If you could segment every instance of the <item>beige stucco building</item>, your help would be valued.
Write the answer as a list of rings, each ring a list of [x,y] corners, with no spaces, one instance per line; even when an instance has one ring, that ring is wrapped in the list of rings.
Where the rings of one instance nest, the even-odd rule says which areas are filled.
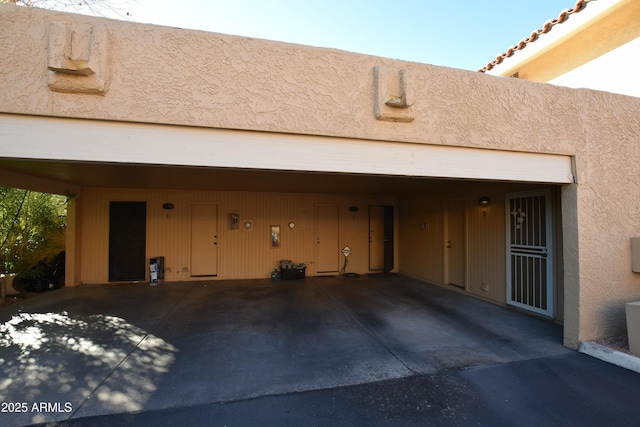
[[[547,21],[543,26],[497,57],[480,70],[492,75],[515,76],[524,79],[575,88],[587,88],[640,97],[640,82],[637,77],[640,53],[640,2],[633,0],[578,0],[573,8],[562,11],[557,18]]]
[[[351,248],[346,271],[362,274],[391,271],[452,288],[499,304],[512,306],[564,323],[564,344],[576,348],[580,341],[624,333],[624,303],[640,299],[640,276],[632,272],[629,238],[640,235],[639,99],[590,90],[579,90],[340,51],[1,5],[0,185],[68,194],[67,286],[149,279],[148,258],[165,256],[165,281],[269,277],[282,258],[307,264],[307,275],[337,275],[344,267],[343,248]]]

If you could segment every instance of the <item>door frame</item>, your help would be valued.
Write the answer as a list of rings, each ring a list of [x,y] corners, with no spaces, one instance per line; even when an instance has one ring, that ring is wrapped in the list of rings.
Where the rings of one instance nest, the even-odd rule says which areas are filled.
[[[506,304],[540,315],[550,318],[554,318],[555,314],[556,285],[555,280],[554,227],[553,204],[552,190],[548,188],[543,189],[509,193],[505,194],[505,223],[506,275],[505,279],[506,287]],[[523,198],[534,196],[545,196],[545,223],[546,227],[545,231],[546,247],[533,250],[529,255],[546,259],[547,263],[545,275],[546,279],[546,293],[547,299],[546,304],[547,308],[545,309],[526,304],[513,300],[512,289],[512,270],[511,225],[512,214],[510,208],[512,199]]]

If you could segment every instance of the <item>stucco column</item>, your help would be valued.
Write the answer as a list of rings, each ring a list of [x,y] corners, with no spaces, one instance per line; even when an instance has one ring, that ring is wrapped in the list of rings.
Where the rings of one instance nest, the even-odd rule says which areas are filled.
[[[82,245],[81,233],[82,225],[82,201],[80,193],[68,198],[67,209],[66,249],[65,272],[65,286],[75,286],[81,283]]]
[[[580,287],[578,231],[577,198],[577,184],[564,185],[561,192],[562,214],[563,282],[564,288],[564,345],[573,349],[577,349],[580,342]]]

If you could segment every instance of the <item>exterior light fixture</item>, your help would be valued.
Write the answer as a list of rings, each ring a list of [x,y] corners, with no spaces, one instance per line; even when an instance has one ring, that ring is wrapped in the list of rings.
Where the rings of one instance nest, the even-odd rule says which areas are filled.
[[[478,202],[479,206],[484,207],[486,207],[490,205],[490,198],[485,196],[478,198]]]
[[[174,209],[174,205],[175,204],[167,202],[169,203],[164,203],[162,206],[162,208],[166,210],[170,210]]]

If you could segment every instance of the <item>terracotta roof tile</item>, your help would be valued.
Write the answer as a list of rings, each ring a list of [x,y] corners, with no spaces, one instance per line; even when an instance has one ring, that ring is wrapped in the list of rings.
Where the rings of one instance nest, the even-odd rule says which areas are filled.
[[[500,64],[504,59],[513,56],[516,51],[524,49],[528,44],[536,41],[540,35],[548,33],[553,27],[566,21],[570,15],[582,11],[586,6],[589,3],[597,0],[578,0],[573,8],[564,10],[559,14],[558,18],[549,20],[545,23],[541,29],[533,31],[529,37],[523,39],[516,45],[510,48],[504,53],[497,56],[496,59],[488,63],[485,67],[477,71],[483,73],[492,69],[496,65]]]

